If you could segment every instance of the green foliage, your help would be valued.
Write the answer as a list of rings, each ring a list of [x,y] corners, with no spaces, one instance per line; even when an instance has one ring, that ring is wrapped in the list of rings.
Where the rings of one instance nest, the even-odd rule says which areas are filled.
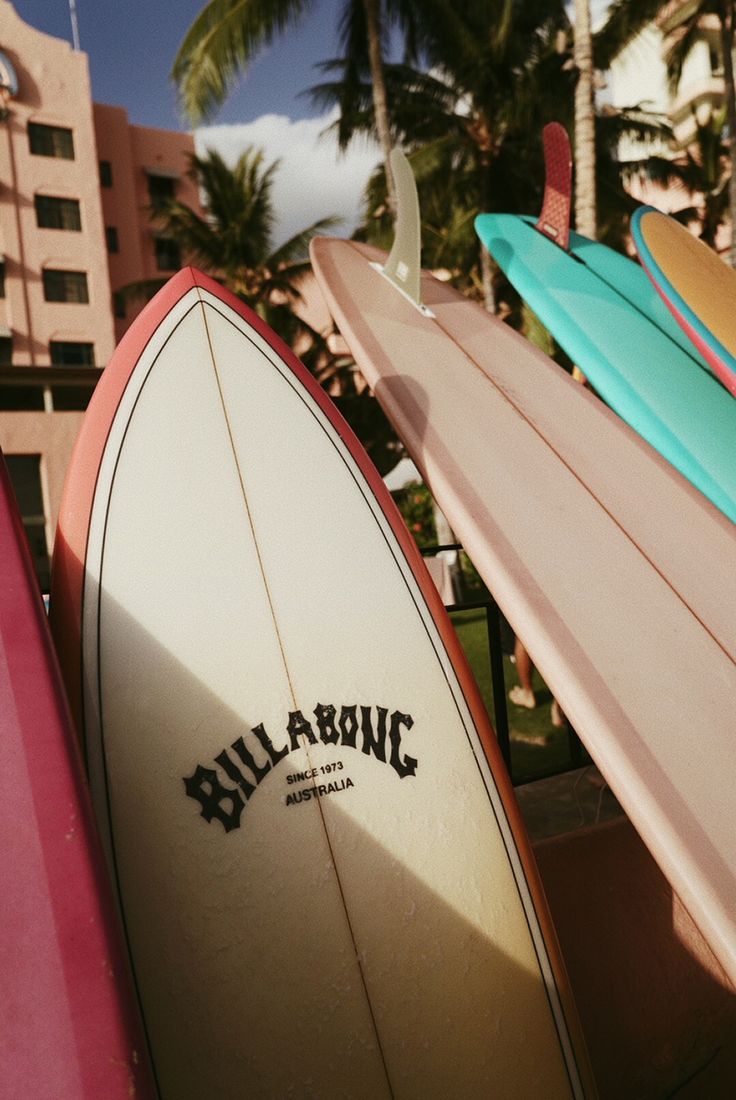
[[[412,482],[392,494],[408,528],[420,549],[437,544],[437,537],[434,519],[433,502],[430,492],[424,484],[419,482]]]
[[[173,238],[193,261],[221,278],[226,285],[254,308],[260,303],[277,300],[294,302],[299,298],[298,281],[308,270],[308,245],[312,236],[334,226],[338,219],[327,217],[302,230],[276,249],[273,240],[276,217],[273,202],[273,185],[279,161],[266,165],[262,150],[249,145],[231,168],[218,152],[211,149],[203,156],[191,155],[189,173],[203,195],[204,217],[175,199],[161,205],[152,212],[154,219],[165,233]]]
[[[182,109],[193,124],[200,122],[224,101],[239,75],[245,71],[249,63],[280,34],[297,24],[302,16],[313,4],[313,0],[210,0],[195,19],[188,31],[175,59],[171,75],[178,88]]]
[[[193,124],[199,123],[227,98],[238,77],[247,71],[249,64],[278,37],[293,29],[314,10],[314,0],[209,0],[191,25],[179,49],[171,75],[178,89],[181,108]],[[368,41],[364,0],[345,0],[339,22],[341,46],[351,62],[345,74],[347,83],[369,70]],[[384,51],[393,26],[399,28],[404,38],[407,57],[416,57],[420,29],[418,20],[426,0],[383,0],[379,5],[380,31]]]

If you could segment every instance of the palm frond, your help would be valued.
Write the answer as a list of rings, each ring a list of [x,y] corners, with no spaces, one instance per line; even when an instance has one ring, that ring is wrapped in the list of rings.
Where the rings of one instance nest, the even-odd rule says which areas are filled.
[[[178,88],[180,104],[185,115],[193,124],[199,123],[224,101],[239,74],[244,73],[252,60],[280,34],[296,24],[313,4],[314,0],[210,0],[196,18],[186,34],[175,59],[171,76]]]
[[[669,93],[674,96],[680,83],[685,62],[695,45],[701,39],[701,32],[699,26],[698,11],[695,15],[678,27],[673,37],[673,41],[665,56]]]
[[[662,0],[614,0],[609,7],[606,21],[602,28],[593,36],[596,67],[602,70],[608,69],[614,57],[630,43],[642,29],[652,22],[664,5]]]

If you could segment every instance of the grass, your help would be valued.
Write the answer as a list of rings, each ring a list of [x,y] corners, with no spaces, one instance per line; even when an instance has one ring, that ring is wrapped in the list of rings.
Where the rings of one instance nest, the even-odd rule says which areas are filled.
[[[535,669],[533,684],[538,706],[533,710],[519,707],[508,701],[508,692],[518,681],[515,665],[504,655],[504,669],[511,748],[511,769],[513,782],[517,784],[578,766],[580,760],[572,758],[567,728],[556,729],[552,726],[550,713],[552,694]],[[452,613],[451,618],[493,722],[494,708],[485,610],[471,610]]]

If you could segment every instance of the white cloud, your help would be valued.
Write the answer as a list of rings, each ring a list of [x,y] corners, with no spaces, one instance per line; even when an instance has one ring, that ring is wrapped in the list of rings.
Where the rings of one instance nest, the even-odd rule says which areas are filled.
[[[248,144],[264,149],[266,164],[278,159],[282,161],[275,177],[273,194],[278,219],[275,240],[277,246],[295,233],[328,215],[337,215],[345,220],[336,231],[342,236],[349,236],[360,220],[362,193],[371,172],[381,158],[376,143],[356,139],[345,154],[340,154],[334,135],[322,134],[337,116],[333,114],[311,119],[293,120],[283,115],[265,115],[249,123],[204,127],[195,132],[196,149],[200,155],[208,148],[214,148],[232,165]]]

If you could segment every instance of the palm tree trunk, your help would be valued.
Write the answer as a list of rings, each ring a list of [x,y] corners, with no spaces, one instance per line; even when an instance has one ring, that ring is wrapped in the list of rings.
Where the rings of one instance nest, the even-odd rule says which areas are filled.
[[[729,265],[736,268],[736,88],[734,84],[733,48],[734,42],[734,3],[729,0],[723,6],[721,16],[721,46],[723,59],[725,92],[729,133],[729,146],[731,170],[729,185],[729,206],[731,222],[731,246],[729,252]]]
[[[575,0],[574,59],[578,75],[575,93],[575,195],[576,227],[579,232],[595,240],[597,230],[595,153],[594,74],[589,0]]]
[[[396,199],[394,182],[390,164],[390,155],[392,147],[380,35],[379,0],[363,0],[366,20],[368,47],[372,84],[372,91],[376,128],[384,159],[387,189],[387,202],[392,218],[396,216]]]
[[[493,285],[493,274],[491,257],[485,246],[480,244],[481,275],[485,309],[490,313],[495,314],[497,305]]]

